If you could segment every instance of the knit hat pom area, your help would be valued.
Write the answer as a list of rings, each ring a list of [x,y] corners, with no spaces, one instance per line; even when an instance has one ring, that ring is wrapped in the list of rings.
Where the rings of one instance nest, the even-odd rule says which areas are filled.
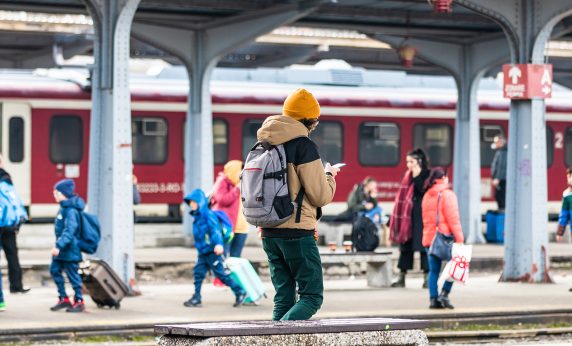
[[[297,120],[308,119],[317,119],[320,115],[320,105],[312,93],[303,88],[299,88],[289,95],[286,99],[283,106],[283,114]]]
[[[73,180],[71,179],[65,179],[61,180],[55,184],[54,189],[58,191],[63,194],[66,198],[69,198],[75,195],[75,184]]]

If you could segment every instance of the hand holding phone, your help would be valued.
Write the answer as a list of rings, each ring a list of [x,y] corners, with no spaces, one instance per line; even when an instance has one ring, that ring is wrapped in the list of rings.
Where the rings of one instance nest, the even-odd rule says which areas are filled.
[[[324,170],[326,173],[330,173],[334,178],[336,176],[340,169],[337,167],[330,165],[330,163],[326,163],[325,168],[324,166]]]

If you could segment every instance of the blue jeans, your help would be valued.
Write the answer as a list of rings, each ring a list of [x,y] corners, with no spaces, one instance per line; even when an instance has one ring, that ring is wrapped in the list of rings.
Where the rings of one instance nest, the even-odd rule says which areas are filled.
[[[438,279],[441,271],[442,261],[441,259],[433,255],[428,255],[429,273],[428,280],[428,284],[429,288],[430,298],[436,298],[439,296],[438,287]],[[449,293],[452,288],[453,282],[445,281],[442,288],[442,291]]]
[[[50,272],[53,279],[57,287],[59,298],[66,298],[67,294],[65,288],[65,283],[63,275],[64,270],[68,279],[75,293],[75,301],[83,300],[82,289],[83,284],[80,276],[78,272],[79,268],[79,262],[72,262],[56,260],[54,258],[50,266]]]
[[[248,234],[246,233],[235,233],[231,242],[226,244],[225,245],[225,250],[224,252],[225,256],[236,257],[241,257],[241,254],[245,244]]]
[[[215,276],[223,282],[227,286],[231,288],[235,295],[245,293],[241,286],[230,277],[226,272],[223,263],[223,257],[212,252],[207,254],[199,254],[197,262],[194,268],[194,274],[195,296],[200,300],[202,284],[209,268],[213,272]]]

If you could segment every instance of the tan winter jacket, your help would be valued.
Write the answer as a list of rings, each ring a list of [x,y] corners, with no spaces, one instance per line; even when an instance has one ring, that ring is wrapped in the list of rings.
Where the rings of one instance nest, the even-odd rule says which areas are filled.
[[[291,198],[294,202],[302,186],[305,190],[300,221],[296,224],[295,217],[297,210],[294,211],[294,215],[286,222],[274,228],[279,229],[296,229],[312,231],[316,228],[317,221],[321,216],[321,208],[331,202],[335,194],[336,184],[334,177],[325,174],[324,168],[316,144],[308,138],[309,133],[306,127],[298,121],[286,116],[276,115],[267,118],[257,133],[257,141],[264,141],[274,145],[284,144],[288,169],[288,185]]]

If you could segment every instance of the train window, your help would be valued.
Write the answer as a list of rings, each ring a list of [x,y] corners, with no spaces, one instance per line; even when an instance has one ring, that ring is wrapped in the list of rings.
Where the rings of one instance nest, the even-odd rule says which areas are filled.
[[[572,167],[572,127],[568,127],[566,131],[565,138],[565,145],[564,149],[565,157],[565,163],[567,167]]]
[[[362,165],[371,166],[394,166],[398,164],[400,159],[400,130],[397,124],[391,123],[367,122],[361,124],[359,128],[359,160]]]
[[[452,158],[452,131],[451,126],[444,124],[417,124],[414,128],[414,147],[420,147],[426,152],[433,166],[447,166],[451,164]]]
[[[65,115],[63,116],[53,116],[50,122],[50,158],[53,163],[76,164],[82,160],[83,152],[83,127],[82,120],[79,116]]]
[[[168,127],[165,119],[156,117],[140,117],[132,119],[132,147],[133,163],[138,164],[163,164],[167,159],[168,153],[167,149],[168,139]]]
[[[312,133],[310,137],[316,144],[318,147],[321,158],[324,162],[338,163],[342,161],[343,135],[342,126],[339,122],[329,121],[321,121],[314,131]]]
[[[504,135],[504,132],[501,126],[497,125],[481,125],[480,130],[480,141],[481,163],[481,167],[491,167],[492,161],[495,154],[495,150],[491,146],[493,142],[494,137],[498,135]]]
[[[228,160],[228,126],[225,120],[219,119],[213,119],[213,146],[214,160],[214,164],[225,164]]]
[[[248,153],[257,141],[257,131],[262,126],[263,120],[254,119],[250,119],[245,121],[243,125],[242,151],[243,155],[243,159],[245,160]]]
[[[24,122],[23,118],[19,117],[12,117],[9,121],[9,160],[14,163],[22,162],[24,158]]]
[[[554,133],[553,129],[549,126],[546,126],[546,133],[547,153],[547,167],[551,166],[553,162],[554,152]]]

